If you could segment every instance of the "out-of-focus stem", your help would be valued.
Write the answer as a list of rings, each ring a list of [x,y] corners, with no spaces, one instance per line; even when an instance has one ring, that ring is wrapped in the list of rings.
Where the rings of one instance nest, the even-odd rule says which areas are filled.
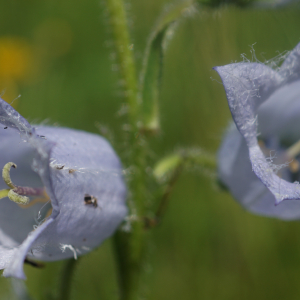
[[[60,286],[58,295],[57,300],[68,300],[70,299],[71,289],[72,278],[74,274],[75,268],[78,263],[78,258],[77,260],[73,259],[70,259],[66,261],[65,260],[64,264],[60,279]]]

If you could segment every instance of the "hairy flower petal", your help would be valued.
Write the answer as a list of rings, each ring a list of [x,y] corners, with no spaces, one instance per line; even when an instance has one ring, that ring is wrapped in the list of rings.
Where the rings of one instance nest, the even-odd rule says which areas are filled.
[[[300,43],[287,57],[278,72],[262,64],[256,63],[237,63],[215,68],[222,80],[232,116],[238,130],[244,139],[239,138],[236,132],[227,134],[219,154],[220,160],[220,176],[222,181],[232,190],[234,195],[246,207],[258,213],[286,219],[300,218],[300,214],[291,210],[298,206],[297,201],[286,201],[274,208],[274,199],[277,204],[284,200],[300,200],[300,187],[297,182],[293,183],[279,177],[276,172],[277,168],[265,154],[259,145],[257,137],[259,135],[264,139],[272,139],[273,143],[289,141],[294,142],[300,137],[293,121],[297,120],[296,125],[300,118],[300,106],[297,100],[300,89]],[[251,174],[251,168],[268,190],[258,183]],[[229,153],[228,144],[234,145],[235,155]],[[232,159],[226,162],[226,154]],[[247,147],[251,167],[247,158]],[[241,176],[245,179],[237,178]],[[232,178],[236,178],[235,183]]]
[[[247,145],[243,137],[233,123],[225,134],[224,141],[218,153],[218,162],[219,160],[218,170],[219,176],[221,180],[229,189],[232,194],[239,202],[245,208],[256,214],[279,218],[285,220],[291,220],[300,219],[300,201],[296,200],[291,200],[280,203],[280,205],[274,205],[275,201],[273,194],[269,190],[256,175],[253,171],[249,157],[249,153]]]
[[[127,208],[125,203],[126,193],[120,161],[107,141],[97,135],[66,128],[50,127],[33,127],[7,103],[0,99],[0,123],[4,126],[0,131],[1,144],[0,149],[0,162],[3,166],[10,161],[17,163],[18,169],[13,171],[11,176],[13,181],[18,185],[36,187],[44,186],[49,197],[49,203],[39,203],[29,208],[22,208],[8,199],[0,199],[0,269],[5,268],[4,276],[13,276],[19,278],[25,278],[23,271],[23,262],[26,257],[46,261],[56,260],[79,256],[92,250],[113,233],[127,213]],[[92,205],[85,202],[86,194],[97,200],[97,205]]]

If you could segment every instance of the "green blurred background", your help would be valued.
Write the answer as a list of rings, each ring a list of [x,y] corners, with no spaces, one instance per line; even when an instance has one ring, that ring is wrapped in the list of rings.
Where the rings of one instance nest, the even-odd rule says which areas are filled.
[[[171,204],[162,224],[153,230],[150,245],[150,260],[145,267],[149,276],[149,285],[143,288],[149,299],[219,299],[300,299],[300,222],[287,222],[255,216],[245,211],[227,194],[219,189],[216,184],[196,170],[184,173],[171,196]],[[32,122],[45,122],[99,133],[99,123],[108,127],[113,133],[115,145],[119,142],[125,118],[119,113],[123,99],[105,5],[97,0],[26,0],[1,0],[0,5],[0,90],[5,92],[2,97],[9,102],[21,95],[13,104],[21,114]],[[242,60],[240,54],[245,53],[251,61],[250,46],[256,43],[254,47],[258,61],[265,61],[286,50],[291,50],[300,40],[300,9],[265,10],[242,9],[227,6],[213,9],[203,8],[180,20],[166,53],[160,104],[162,131],[158,138],[151,142],[154,158],[158,159],[180,147],[202,147],[212,153],[216,153],[224,131],[231,119],[222,85],[212,67]],[[72,299],[118,299],[116,271],[111,240],[107,240],[100,248],[81,259],[74,277]],[[126,2],[131,34],[137,65],[140,69],[147,38],[155,21],[165,6],[173,1],[151,0],[132,0]],[[28,290],[34,299],[49,299],[49,294],[56,289],[62,263],[48,263],[44,269],[36,269],[25,265]],[[1,277],[0,282],[0,299],[12,299],[9,279]]]

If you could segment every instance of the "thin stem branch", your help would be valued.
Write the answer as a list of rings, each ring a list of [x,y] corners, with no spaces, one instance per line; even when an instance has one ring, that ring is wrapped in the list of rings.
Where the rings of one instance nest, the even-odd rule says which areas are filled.
[[[165,213],[169,204],[169,201],[171,193],[179,177],[182,172],[184,165],[183,161],[176,169],[173,173],[167,185],[163,194],[157,210],[155,216],[156,222],[160,224],[161,220]]]
[[[159,224],[166,211],[170,201],[170,196],[177,181],[183,170],[185,169],[189,170],[196,166],[199,166],[205,170],[215,170],[216,166],[216,161],[215,156],[210,154],[207,152],[200,149],[194,148],[196,149],[183,149],[175,153],[164,158],[158,162],[154,168],[153,173],[157,180],[161,180],[165,177],[169,178],[164,189],[160,195],[158,207],[156,211],[155,215],[153,219],[145,219],[145,227],[148,229],[155,226]]]

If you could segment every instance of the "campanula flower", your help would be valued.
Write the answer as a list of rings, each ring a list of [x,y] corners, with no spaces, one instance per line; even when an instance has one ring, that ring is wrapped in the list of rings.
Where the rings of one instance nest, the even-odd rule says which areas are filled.
[[[235,124],[229,128],[219,152],[219,175],[221,180],[229,189],[235,198],[246,208],[256,213],[287,220],[300,219],[300,141],[300,43],[287,56],[281,67],[275,70],[261,63],[237,63],[215,68],[222,80],[225,90],[230,110]]]
[[[120,161],[108,142],[101,137],[97,135],[66,128],[48,127],[33,127],[23,117],[4,101],[0,99],[0,164],[3,169],[3,180],[0,185],[0,261],[0,269],[4,269],[4,276],[13,276],[24,280],[23,264],[25,260],[51,261],[64,259],[83,255],[99,245],[105,239],[111,235],[124,218],[127,212],[125,201],[126,193]]]

